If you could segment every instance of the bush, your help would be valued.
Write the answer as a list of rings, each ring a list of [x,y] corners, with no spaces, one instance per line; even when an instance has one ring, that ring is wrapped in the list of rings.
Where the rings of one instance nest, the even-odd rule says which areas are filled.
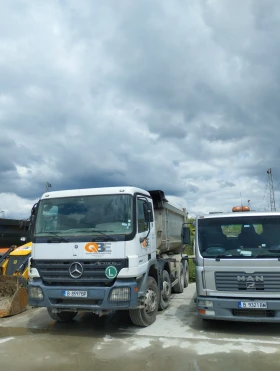
[[[185,245],[184,250],[183,248],[184,253],[188,255],[189,256],[193,256],[194,254],[193,247],[190,245]]]
[[[195,265],[192,258],[190,258],[189,261],[189,282],[195,282]],[[188,255],[189,256],[194,256],[194,254],[193,247],[189,245],[186,245],[184,249],[184,253]]]
[[[185,245],[184,252],[186,254],[190,257],[191,256],[193,257],[195,254],[194,247],[195,231],[194,224],[189,224],[190,231],[191,235],[190,243],[189,245]],[[195,265],[192,258],[190,258],[189,261],[189,282],[195,282]],[[189,218],[188,221],[190,223],[194,223],[194,218]]]
[[[195,282],[195,265],[193,261],[193,259],[189,259],[189,282],[192,283],[190,282]]]

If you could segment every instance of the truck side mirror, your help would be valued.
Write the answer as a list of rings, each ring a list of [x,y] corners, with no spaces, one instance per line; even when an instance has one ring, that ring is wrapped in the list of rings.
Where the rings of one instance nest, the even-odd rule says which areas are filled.
[[[182,234],[181,232],[182,239],[182,243],[185,244],[190,244],[190,228],[188,226],[184,225],[182,227]]]
[[[38,203],[35,203],[32,208],[31,210],[31,214],[32,216],[35,215],[36,209],[38,205]]]

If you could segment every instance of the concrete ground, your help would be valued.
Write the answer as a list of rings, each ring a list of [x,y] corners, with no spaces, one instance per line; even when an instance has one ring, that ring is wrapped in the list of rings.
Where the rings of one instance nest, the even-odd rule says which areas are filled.
[[[241,370],[268,371],[279,370],[280,348],[280,324],[266,324],[227,322],[212,321],[205,324],[197,316],[193,298],[195,294],[195,284],[190,284],[183,294],[177,294],[173,296],[170,307],[165,312],[159,312],[156,322],[148,328],[138,328],[132,325],[125,312],[120,312],[106,318],[98,318],[91,314],[81,314],[71,323],[65,324],[57,323],[50,319],[45,309],[30,309],[19,315],[10,318],[0,319],[0,370],[18,371],[47,370],[55,371],[74,370],[88,370],[141,371],[145,370],[194,371],[222,371]]]

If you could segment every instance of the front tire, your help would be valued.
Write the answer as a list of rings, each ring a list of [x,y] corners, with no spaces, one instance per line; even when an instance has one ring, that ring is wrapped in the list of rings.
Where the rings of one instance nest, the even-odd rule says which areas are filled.
[[[162,288],[159,304],[159,310],[165,310],[169,305],[171,297],[171,289],[172,289],[170,276],[169,273],[165,270],[163,270],[162,281],[163,279],[163,290]]]
[[[52,308],[47,308],[49,316],[54,320],[58,322],[68,322],[72,320],[78,313],[76,312],[65,311],[58,313],[54,312]]]
[[[147,289],[146,294],[144,300],[144,308],[133,309],[129,310],[129,313],[132,323],[138,326],[145,327],[149,326],[155,322],[159,304],[159,295],[160,295],[157,283],[154,278],[149,276],[147,282]]]

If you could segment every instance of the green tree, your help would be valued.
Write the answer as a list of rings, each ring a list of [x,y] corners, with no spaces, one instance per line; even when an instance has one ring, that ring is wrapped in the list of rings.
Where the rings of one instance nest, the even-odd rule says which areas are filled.
[[[188,226],[190,230],[190,244],[185,245],[185,247],[184,252],[190,256],[193,256],[194,254],[194,249],[195,231],[194,223],[195,219],[193,218],[189,218],[188,221]]]
[[[194,223],[195,219],[193,218],[189,218],[188,221],[189,224],[188,225],[190,229],[190,244],[185,245],[185,247],[184,252],[190,257],[189,262],[189,278],[190,282],[195,282],[195,265],[192,258],[195,254],[194,248],[195,234],[195,228]]]

